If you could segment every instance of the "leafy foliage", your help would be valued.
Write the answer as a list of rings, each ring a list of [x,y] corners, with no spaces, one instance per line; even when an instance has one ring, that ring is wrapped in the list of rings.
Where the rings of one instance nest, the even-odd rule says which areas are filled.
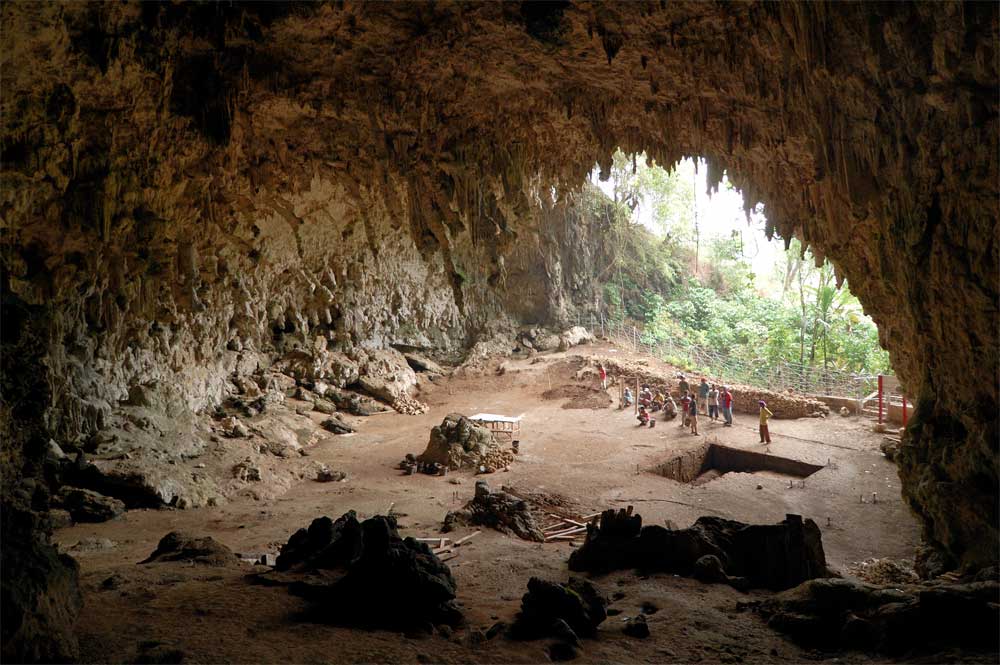
[[[712,240],[702,254],[702,270],[690,271],[693,244],[699,241],[692,217],[693,189],[680,173],[645,164],[645,159],[629,158],[619,151],[614,158],[611,176],[614,199],[606,197],[595,187],[587,188],[587,205],[607,219],[607,267],[601,276],[606,309],[612,318],[628,318],[642,324],[644,341],[653,342],[669,339],[682,346],[695,345],[722,353],[737,361],[766,365],[784,361],[861,373],[890,372],[888,355],[879,345],[877,328],[845,285],[837,286],[832,265],[826,262],[816,269],[814,257],[793,238],[783,265],[775,265],[775,273],[783,287],[780,297],[761,294],[756,287],[757,276],[744,253],[740,234]],[[638,205],[651,206],[658,235],[632,220]]]

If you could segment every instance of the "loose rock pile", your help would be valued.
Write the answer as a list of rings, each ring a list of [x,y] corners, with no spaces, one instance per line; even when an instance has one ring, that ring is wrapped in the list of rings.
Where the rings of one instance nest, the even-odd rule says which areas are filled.
[[[570,554],[569,565],[570,570],[602,572],[626,568],[664,571],[684,575],[697,574],[709,581],[726,581],[741,589],[756,587],[783,590],[814,578],[828,575],[819,529],[814,522],[796,515],[788,515],[782,523],[771,525],[751,525],[716,517],[701,517],[689,529],[673,530],[656,525],[643,527],[640,515],[632,515],[630,509],[617,511],[608,510],[601,515],[600,526],[589,524],[584,545]],[[711,560],[701,560],[708,555],[717,558],[718,566]]]
[[[445,517],[442,532],[448,533],[457,525],[464,524],[484,526],[531,541],[544,542],[544,535],[534,518],[529,503],[507,492],[503,488],[499,491],[493,492],[485,480],[480,480],[476,482],[474,498],[461,510],[449,512]]]
[[[849,568],[850,574],[867,583],[879,585],[916,583],[919,579],[910,562],[894,560],[887,558],[872,558],[857,563]]]
[[[429,408],[426,404],[406,395],[401,395],[394,400],[391,405],[393,409],[402,414],[409,415],[419,415],[427,412]]]
[[[378,516],[359,522],[354,511],[349,511],[335,521],[327,517],[317,518],[308,528],[297,531],[282,548],[275,565],[279,575],[272,575],[272,580],[290,584],[290,591],[311,601],[314,614],[321,619],[373,627],[400,629],[440,624],[452,626],[460,624],[463,618],[455,603],[455,583],[448,568],[433,554],[428,546],[411,538],[403,539],[399,536],[394,517]]]
[[[477,470],[481,473],[493,473],[501,469],[505,469],[513,463],[515,456],[512,450],[501,448],[498,444],[493,444],[488,447],[485,455],[481,458],[479,466]]]

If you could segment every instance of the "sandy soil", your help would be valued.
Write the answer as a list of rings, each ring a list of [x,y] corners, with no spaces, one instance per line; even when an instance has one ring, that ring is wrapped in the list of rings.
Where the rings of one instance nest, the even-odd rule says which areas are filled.
[[[542,393],[578,382],[575,377],[583,356],[625,355],[612,347],[596,346],[537,359],[506,361],[503,375],[422,382],[419,398],[432,408],[422,416],[387,414],[362,419],[358,434],[321,438],[307,459],[348,473],[346,483],[299,481],[275,499],[241,496],[222,506],[189,510],[131,511],[117,521],[60,529],[55,539],[80,561],[86,603],[78,627],[85,662],[126,662],[135,659],[141,641],[158,641],[183,651],[186,662],[545,662],[547,642],[479,641],[479,631],[514,617],[530,576],[566,579],[569,544],[534,544],[487,530],[465,546],[451,563],[468,625],[451,635],[416,636],[314,624],[300,620],[303,602],[282,588],[253,585],[246,576],[262,567],[241,563],[210,569],[181,564],[137,565],[169,530],[212,536],[238,553],[276,552],[292,533],[320,515],[336,517],[353,508],[363,517],[385,512],[393,503],[404,535],[435,536],[445,513],[470,499],[476,478],[470,473],[451,473],[447,477],[405,476],[395,467],[407,452],[422,452],[430,429],[449,412],[523,414],[520,456],[510,470],[485,477],[491,483],[560,496],[585,514],[633,504],[646,523],[670,522],[682,528],[706,513],[749,522],[777,522],[790,512],[813,518],[821,527],[829,564],[842,571],[866,557],[911,558],[919,535],[917,523],[901,501],[896,470],[877,450],[881,437],[870,432],[867,420],[840,418],[772,421],[772,453],[825,467],[800,484],[774,473],[730,473],[701,484],[682,484],[648,471],[677,452],[709,441],[761,451],[752,415],[737,414],[732,429],[703,419],[700,438],[678,427],[678,420],[638,429],[632,411],[617,409],[617,388],[610,389],[614,404],[607,408],[563,408],[565,399],[542,399]],[[767,592],[740,593],[730,588],[667,575],[640,576],[625,571],[593,578],[606,594],[626,594],[611,605],[622,613],[605,621],[598,640],[585,640],[581,661],[590,662],[772,662],[835,657],[803,651],[769,630],[755,613],[737,611],[737,603],[767,597]],[[648,617],[652,637],[637,641],[620,633],[624,618],[636,615],[645,601],[660,609]],[[89,538],[110,539],[111,547],[72,547]],[[847,654],[849,661],[868,662],[866,655]],[[565,391],[569,398],[590,392]],[[311,415],[317,426],[325,416]]]

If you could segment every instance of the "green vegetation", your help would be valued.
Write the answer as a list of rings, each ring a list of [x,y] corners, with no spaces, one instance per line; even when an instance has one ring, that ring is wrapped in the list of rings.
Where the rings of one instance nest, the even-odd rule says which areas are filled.
[[[728,235],[707,234],[703,218],[699,224],[692,180],[675,170],[670,172],[654,165],[646,165],[642,155],[634,160],[618,151],[611,174],[612,196],[588,186],[581,200],[605,221],[607,267],[600,276],[607,313],[612,320],[634,322],[641,330],[644,344],[669,340],[675,348],[695,347],[694,357],[705,350],[723,355],[735,362],[765,367],[784,361],[809,367],[869,374],[891,371],[887,353],[879,347],[877,328],[845,285],[837,286],[832,265],[827,262],[816,268],[814,257],[793,238],[786,253],[778,253],[769,274],[755,274],[753,263],[745,254],[742,231],[730,231]],[[642,208],[647,224],[639,224],[637,211]]]

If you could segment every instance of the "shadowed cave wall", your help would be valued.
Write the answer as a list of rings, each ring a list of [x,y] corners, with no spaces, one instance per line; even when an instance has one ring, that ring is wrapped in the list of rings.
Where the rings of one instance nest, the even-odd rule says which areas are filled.
[[[695,153],[708,159],[714,183],[725,169],[750,202],[764,201],[773,231],[799,238],[835,264],[877,323],[898,375],[920,407],[899,460],[905,498],[924,522],[926,536],[949,566],[979,567],[997,560],[997,305],[998,301],[997,14],[996,4],[416,3],[345,4],[4,4],[2,11],[0,216],[3,220],[3,418],[4,540],[44,543],[44,497],[15,481],[35,477],[48,438],[71,443],[94,435],[135,385],[155,385],[193,411],[210,407],[224,395],[228,378],[246,370],[276,347],[324,335],[335,348],[397,344],[458,352],[517,322],[558,323],[593,297],[587,286],[589,231],[551,221],[596,161],[607,165],[615,148],[647,152],[663,165]],[[69,639],[33,657],[56,660],[73,652]],[[4,587],[22,561],[4,549]],[[5,644],[33,634],[5,621]]]

